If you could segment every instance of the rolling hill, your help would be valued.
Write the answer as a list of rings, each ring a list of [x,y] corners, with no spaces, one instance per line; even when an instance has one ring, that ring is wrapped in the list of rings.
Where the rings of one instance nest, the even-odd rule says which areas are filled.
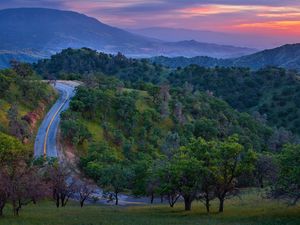
[[[168,42],[133,34],[124,30],[107,25],[93,18],[75,12],[41,8],[19,8],[15,9],[10,9],[0,10],[0,66],[5,68],[12,57],[29,62],[36,61],[36,57],[41,58],[47,57],[66,48],[77,48],[86,47],[107,53],[114,53],[121,52],[126,55],[132,57],[148,57],[162,55],[173,57],[182,55],[188,57],[192,57],[200,55],[222,58],[236,57],[249,54],[256,51],[252,49],[203,43],[192,41]]]
[[[295,43],[299,42],[299,38],[295,35],[294,37],[288,36],[270,35],[266,34],[248,33],[242,33],[220,32],[208,30],[196,30],[184,28],[155,27],[147,27],[149,28],[133,29],[128,30],[136,34],[158,39],[166,41],[170,41],[175,42],[185,40],[194,40],[200,42],[209,42],[222,45],[246,46],[248,47],[262,50],[268,48],[274,48],[282,45],[288,43]]]
[[[171,67],[183,67],[194,64],[206,67],[213,67],[217,66],[230,67],[247,67],[255,70],[270,66],[280,67],[288,69],[293,69],[300,70],[300,44],[289,44],[277,48],[266,50],[246,56],[230,59],[220,59],[208,57],[195,57],[191,58],[181,57],[170,58],[161,56],[162,57],[158,57],[152,58],[152,61],[161,64]]]

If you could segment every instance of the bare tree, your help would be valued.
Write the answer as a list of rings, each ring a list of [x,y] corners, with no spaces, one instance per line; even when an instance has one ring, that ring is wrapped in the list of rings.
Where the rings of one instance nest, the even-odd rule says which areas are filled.
[[[76,182],[71,178],[70,173],[64,166],[58,165],[57,166],[51,167],[49,172],[50,178],[50,184],[52,191],[54,201],[55,199],[56,206],[58,209],[61,205],[61,207],[65,207],[71,197],[73,197],[76,191]]]
[[[185,121],[185,117],[183,113],[183,107],[181,102],[177,102],[175,105],[174,111],[174,115],[177,120],[180,124],[183,124]]]
[[[159,99],[160,97],[161,104],[160,106],[161,110],[161,114],[163,117],[167,117],[169,114],[169,102],[171,97],[169,91],[169,86],[167,85],[162,85],[160,88]]]
[[[3,210],[5,206],[8,201],[10,192],[9,193],[8,183],[9,180],[6,172],[2,170],[0,170],[0,184],[1,182],[0,189],[0,216],[4,215],[3,214]]]
[[[83,207],[85,202],[90,199],[91,199],[92,196],[94,192],[94,187],[93,189],[92,185],[81,182],[78,182],[76,186],[78,187],[76,187],[79,197],[79,201],[81,209]]]
[[[267,181],[274,183],[279,173],[279,167],[276,162],[274,158],[270,155],[262,155],[264,154],[260,155],[259,156],[256,162],[254,174],[257,180],[260,187],[263,188],[264,188],[264,182]]]

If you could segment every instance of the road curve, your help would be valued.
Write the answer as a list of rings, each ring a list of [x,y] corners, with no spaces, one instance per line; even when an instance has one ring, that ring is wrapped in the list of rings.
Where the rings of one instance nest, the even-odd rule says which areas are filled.
[[[52,107],[45,117],[41,125],[40,126],[36,137],[34,149],[34,157],[38,158],[41,157],[57,158],[59,150],[57,146],[57,133],[60,121],[61,112],[65,111],[69,106],[70,100],[75,94],[74,90],[79,84],[75,82],[61,81],[57,81],[54,87],[59,93],[60,97]],[[149,202],[149,198],[135,198],[135,197],[123,194],[119,194],[119,204],[124,206],[129,205],[143,205]],[[107,200],[102,198],[102,189],[96,186],[94,196],[102,199],[97,202],[104,204],[115,204],[112,202],[108,203]],[[155,199],[156,204],[161,200]]]
[[[60,120],[60,114],[68,108],[71,99],[74,95],[75,85],[69,84],[65,82],[58,81],[54,87],[59,92],[60,96],[59,98],[47,114],[39,128],[36,138],[34,148],[34,157],[38,158],[41,157],[58,157],[57,141],[56,139],[57,135],[57,131],[59,126]]]

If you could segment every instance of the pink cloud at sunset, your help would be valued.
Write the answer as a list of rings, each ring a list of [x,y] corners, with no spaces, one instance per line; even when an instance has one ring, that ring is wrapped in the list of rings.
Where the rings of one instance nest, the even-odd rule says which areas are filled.
[[[300,28],[299,22],[300,14],[300,1],[288,0],[208,0],[153,0],[149,1],[145,0],[67,0],[9,0],[11,1],[0,1],[0,8],[19,7],[45,7],[76,11],[96,18],[103,22],[117,27],[130,28],[160,27],[181,28],[199,30],[206,30],[226,32],[243,33],[248,32],[257,34],[272,35],[295,35],[300,38],[299,32]]]

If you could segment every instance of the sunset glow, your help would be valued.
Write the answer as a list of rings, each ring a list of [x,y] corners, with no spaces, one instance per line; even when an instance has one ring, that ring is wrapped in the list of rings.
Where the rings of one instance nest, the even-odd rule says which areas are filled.
[[[125,28],[137,28],[154,27],[158,26],[163,27],[180,28],[217,31],[226,31],[238,33],[253,32],[257,34],[282,35],[296,35],[300,38],[299,32],[300,28],[300,1],[284,0],[251,0],[247,1],[241,0],[230,0],[226,1],[222,0],[188,0],[184,1],[178,0],[153,0],[149,1],[143,0],[116,0],[112,1],[106,0],[39,0],[28,0],[24,1],[20,0],[11,0],[0,3],[0,8],[19,7],[45,7],[77,11],[99,19],[102,22],[115,26]]]

